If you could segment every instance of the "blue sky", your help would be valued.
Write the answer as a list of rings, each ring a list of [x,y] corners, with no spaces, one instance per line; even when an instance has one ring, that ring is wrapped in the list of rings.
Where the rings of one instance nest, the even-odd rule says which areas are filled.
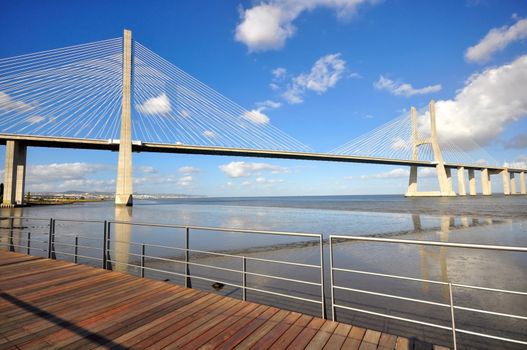
[[[520,88],[527,86],[527,4],[523,1],[431,1],[292,0],[276,1],[182,1],[11,1],[0,4],[1,58],[122,36],[123,28],[131,29],[135,40],[247,109],[265,114],[271,124],[319,152],[329,151],[399,116],[411,106],[424,107],[433,98],[447,117],[445,126],[459,139],[472,137],[500,162],[527,162],[527,93]],[[404,193],[407,182],[407,169],[397,167],[241,158],[152,154],[134,154],[135,192],[200,194],[214,196],[359,194]],[[90,190],[113,191],[117,154],[110,152],[31,148],[28,154],[28,191]],[[424,188],[436,187],[433,177],[424,176]],[[0,154],[2,165],[4,151],[2,147]]]

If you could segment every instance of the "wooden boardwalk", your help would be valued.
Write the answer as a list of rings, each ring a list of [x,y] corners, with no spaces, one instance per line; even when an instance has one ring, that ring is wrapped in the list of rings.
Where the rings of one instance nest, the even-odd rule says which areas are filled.
[[[50,260],[12,252],[0,251],[0,349],[41,349],[46,348],[81,349],[110,348],[114,349],[173,348],[198,349],[270,349],[390,349],[409,350],[409,341],[405,338],[266,306],[165,283],[62,261]]]

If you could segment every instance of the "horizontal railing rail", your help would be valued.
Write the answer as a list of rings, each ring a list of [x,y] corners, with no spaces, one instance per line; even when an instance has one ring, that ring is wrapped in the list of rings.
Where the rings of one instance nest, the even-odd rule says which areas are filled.
[[[454,349],[457,349],[457,333],[467,334],[485,338],[517,344],[527,345],[527,341],[473,331],[456,327],[455,320],[455,311],[460,310],[482,314],[509,318],[519,320],[527,320],[527,316],[460,306],[454,303],[454,297],[453,288],[461,288],[523,296],[527,296],[527,292],[479,286],[473,286],[464,284],[388,274],[368,271],[335,267],[334,247],[336,241],[341,242],[351,241],[428,246],[498,251],[505,252],[527,252],[527,247],[521,247],[443,242],[395,239],[373,237],[330,235],[329,240],[331,306],[333,320],[336,321],[336,310],[341,309],[417,324],[452,332],[452,341]],[[450,310],[450,326],[403,317],[344,305],[336,302],[335,290],[341,290],[349,292],[365,294],[379,297],[435,306]],[[416,282],[420,282],[448,286],[449,296],[449,303],[444,303],[414,298],[393,294],[382,293],[358,288],[352,288],[336,284],[335,272],[339,272]]]

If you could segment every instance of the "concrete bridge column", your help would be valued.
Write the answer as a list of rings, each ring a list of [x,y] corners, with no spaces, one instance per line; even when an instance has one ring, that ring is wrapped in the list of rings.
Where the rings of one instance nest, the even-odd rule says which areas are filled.
[[[465,179],[465,171],[464,167],[459,167],[457,168],[458,186],[458,194],[462,196],[466,196]]]
[[[482,191],[483,195],[491,195],[492,193],[490,176],[489,171],[487,168],[481,170],[481,175]]]
[[[409,178],[408,189],[406,195],[407,196],[414,196],[417,192],[417,166],[411,166]]]
[[[477,193],[475,176],[475,172],[474,169],[470,169],[468,170],[469,182],[469,193],[471,196],[475,196]]]
[[[512,172],[510,174],[510,194],[512,195],[517,194],[515,178],[515,174],[516,173]]]
[[[132,173],[132,139],[131,110],[131,80],[132,58],[132,36],[131,31],[124,30],[123,75],[121,124],[118,163],[116,186],[115,203],[118,205],[125,205],[129,206],[133,205],[133,193],[132,184],[133,180]]]
[[[503,191],[504,195],[510,195],[510,180],[509,173],[507,169],[505,169],[499,172],[501,173],[503,180]]]
[[[6,143],[5,167],[4,172],[4,184],[3,205],[23,205],[25,201],[24,195],[25,185],[26,161],[27,147],[19,141],[9,140]]]
[[[520,171],[520,176],[519,180],[520,184],[520,193],[523,194],[527,194],[526,189],[526,184],[525,173],[523,170],[521,173]]]

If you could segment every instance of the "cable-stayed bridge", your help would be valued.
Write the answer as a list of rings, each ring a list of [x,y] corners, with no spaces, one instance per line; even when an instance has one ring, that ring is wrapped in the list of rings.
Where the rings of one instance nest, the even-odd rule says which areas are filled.
[[[24,205],[24,194],[27,147],[52,147],[119,151],[116,193],[116,204],[132,205],[132,152],[156,152],[275,158],[398,165],[411,167],[407,196],[454,196],[451,169],[457,170],[458,195],[476,195],[475,171],[481,172],[482,194],[491,195],[490,175],[501,174],[505,194],[525,193],[525,169],[511,168],[500,165],[478,145],[466,139],[461,146],[451,142],[437,131],[435,107],[432,101],[428,109],[419,111],[415,109],[328,153],[316,153],[309,147],[273,126],[264,114],[246,110],[132,39],[131,32],[125,30],[124,37],[8,58],[0,59],[0,142],[6,146],[3,205]],[[434,168],[438,179],[439,192],[419,192],[417,186],[418,168]],[[465,178],[468,170],[468,192]]]

